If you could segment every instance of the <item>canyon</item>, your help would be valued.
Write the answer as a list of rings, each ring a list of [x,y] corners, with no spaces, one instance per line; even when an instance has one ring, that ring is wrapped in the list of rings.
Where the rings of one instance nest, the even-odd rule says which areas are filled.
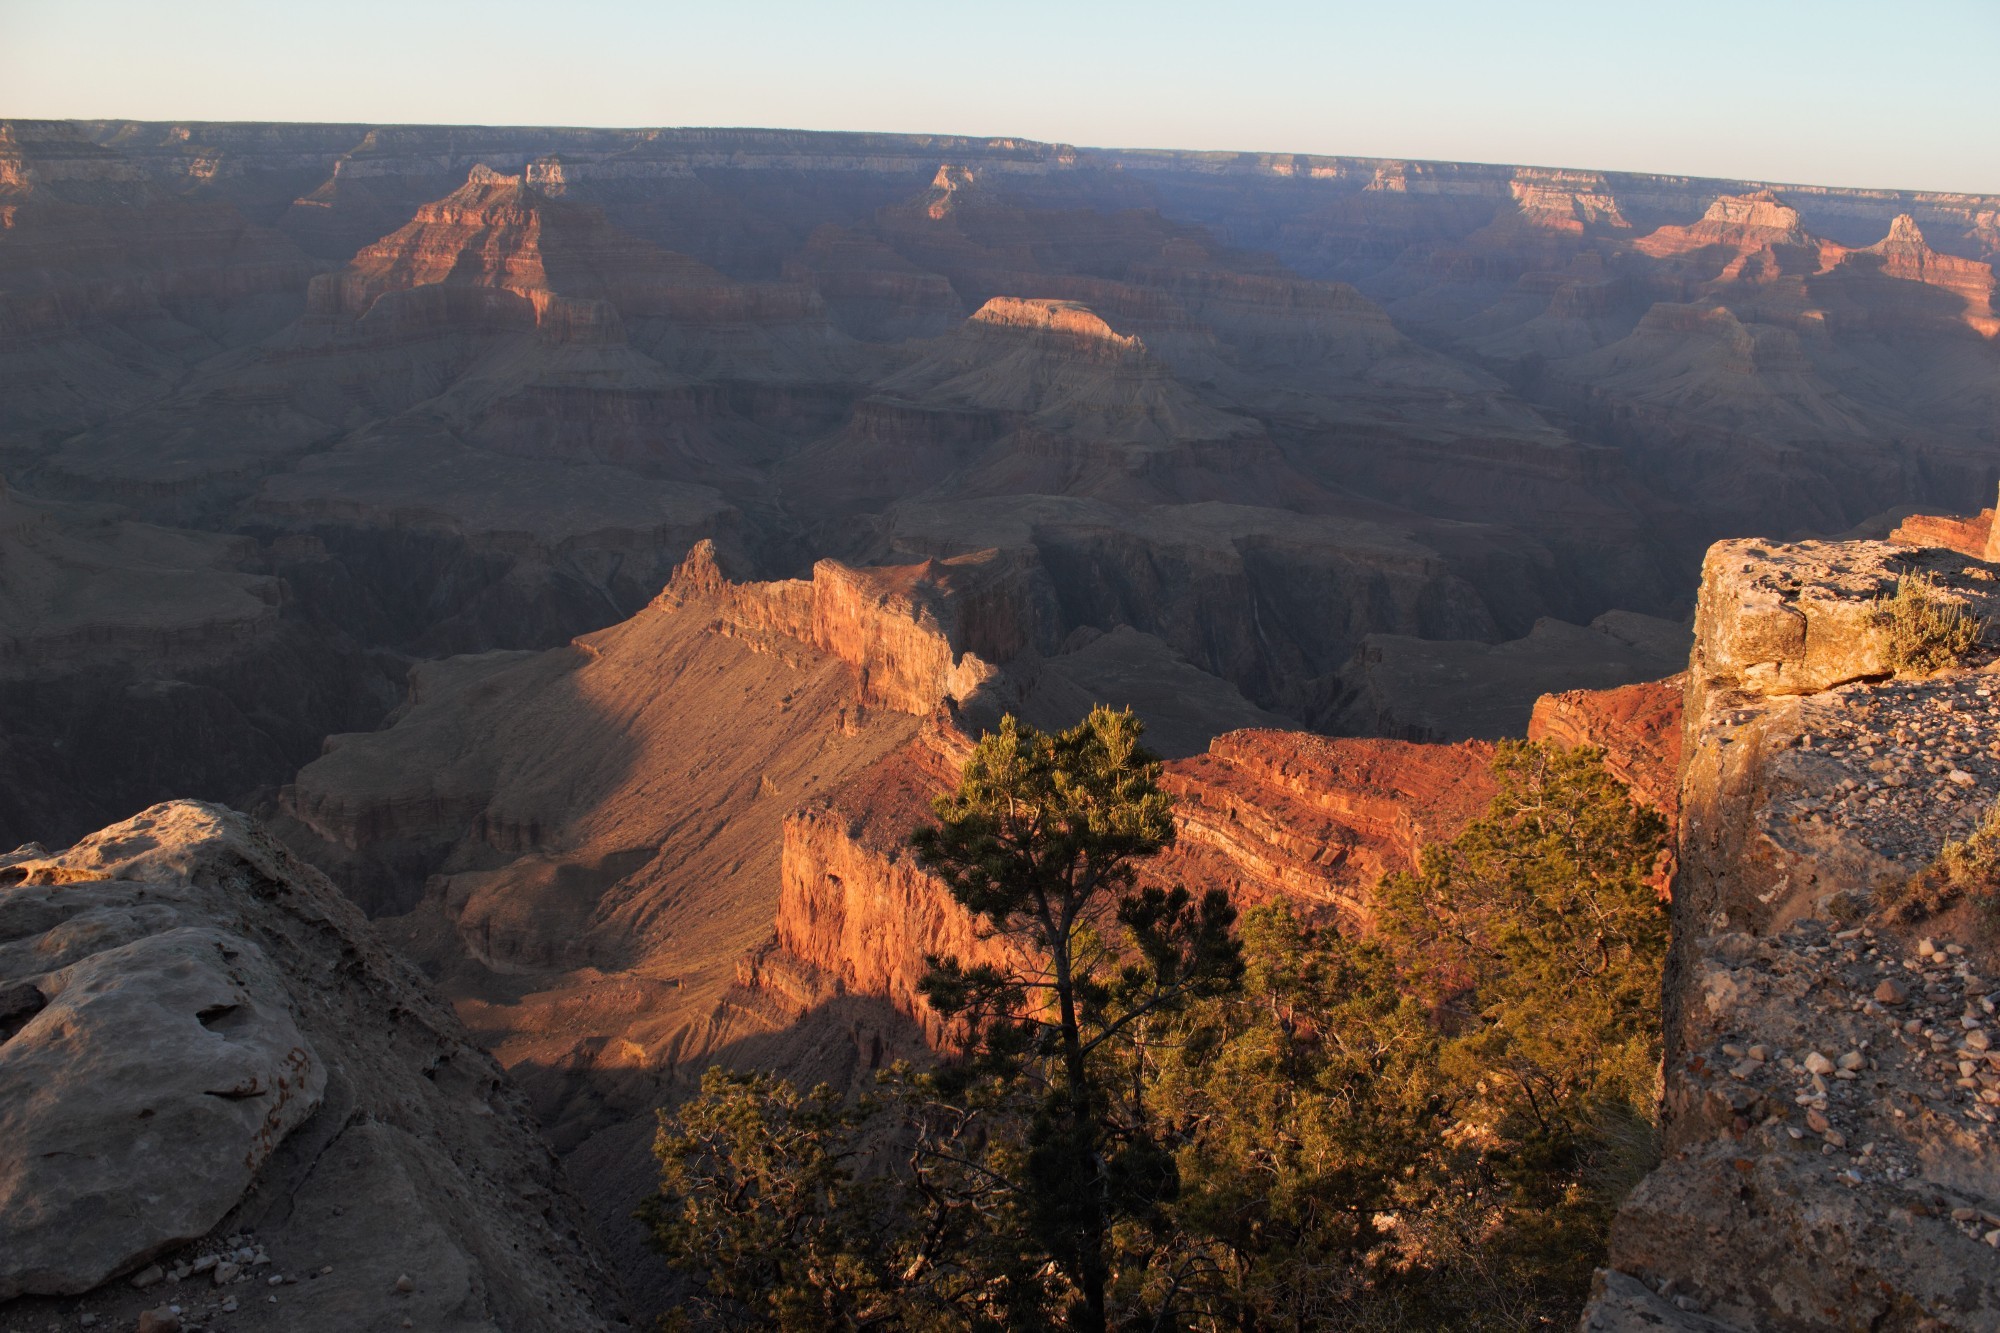
[[[1904,954],[1942,1004],[1985,966],[1969,923],[1949,964],[1867,915],[1869,895],[1973,809],[1954,778],[1927,778],[1924,827],[1887,851],[1840,821],[1842,782],[1900,801],[1868,761],[1803,746],[1888,709],[1983,718],[1982,674],[1893,681],[1869,608],[1909,568],[1984,608],[1993,511],[1957,518],[2000,485],[2000,198],[1365,158],[1099,150],[1004,139],[718,130],[0,121],[0,849],[0,1061],[0,1077],[29,1078],[111,954],[191,950],[243,1007],[244,1099],[170,1081],[160,1096],[224,1157],[252,1136],[251,1170],[163,1230],[103,1241],[95,1269],[0,1271],[24,1309],[81,1291],[121,1320],[154,1297],[105,1281],[232,1235],[311,1285],[328,1328],[413,1308],[437,1327],[608,1326],[676,1294],[629,1215],[653,1184],[653,1119],[716,1062],[850,1088],[943,1035],[916,987],[927,954],[995,949],[907,846],[980,734],[1006,715],[1055,729],[1102,703],[1135,710],[1177,802],[1177,841],[1144,874],[1366,932],[1371,888],[1485,809],[1495,740],[1597,745],[1634,796],[1679,822],[1667,1004],[1667,1158],[1621,1214],[1591,1327],[1861,1327],[1902,1310],[1970,1329],[1996,1309],[1984,1286],[1941,1292],[1929,1266],[1992,1268],[1954,1210],[1993,1209],[1985,1099],[1898,1092],[1930,1044],[1817,1000]],[[372,1187],[423,1210],[425,1281],[399,1292],[373,1209],[341,1214],[335,1192]],[[1867,1050],[1870,1102],[1775,1084],[1806,1049]],[[156,1021],[197,1045],[219,1019],[190,984]],[[1825,1274],[1786,1268],[1772,1238],[1838,1249]],[[1788,1133],[1798,1090],[1843,1138]],[[1986,784],[1985,735],[1940,740]],[[1693,1265],[1715,1235],[1743,1238],[1742,1260]]]
[[[1148,634],[1263,709],[1321,733],[1449,740],[1519,733],[1540,693],[1653,679],[1679,668],[1700,554],[1713,539],[1752,532],[1879,535],[1910,509],[1940,513],[1995,483],[1994,198],[1443,163],[1101,150],[1005,139],[738,131],[17,121],[0,122],[0,468],[20,503],[108,505],[118,520],[227,537],[230,568],[277,581],[282,633],[324,659],[308,726],[253,725],[264,759],[227,778],[173,740],[170,724],[129,716],[124,731],[183,759],[160,788],[272,809],[273,791],[327,733],[380,721],[412,663],[460,653],[552,647],[635,614],[702,538],[758,577],[798,576],[824,557],[863,567],[1003,549],[1048,570],[1055,597],[1038,652],[1081,630]],[[105,806],[51,828],[12,818],[0,838],[71,837],[130,810]],[[80,737],[64,760],[86,787],[121,781]],[[56,708],[72,717],[129,692],[116,672]],[[53,717],[41,693],[15,709]]]

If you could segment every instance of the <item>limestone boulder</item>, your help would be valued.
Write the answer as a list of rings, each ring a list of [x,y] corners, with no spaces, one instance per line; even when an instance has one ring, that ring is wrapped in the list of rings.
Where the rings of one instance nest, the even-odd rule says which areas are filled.
[[[283,987],[263,950],[240,934],[210,927],[167,892],[141,903],[123,886],[42,884],[15,887],[0,902],[0,985],[34,989],[45,1002],[0,1049],[0,1276],[0,1295],[81,1293],[177,1244],[202,1236],[235,1206],[275,1147],[321,1105],[326,1069],[296,1024]]]
[[[130,1329],[146,1309],[178,1304],[183,1325],[323,1333],[361,1328],[600,1330],[617,1320],[619,1297],[597,1261],[589,1223],[519,1093],[417,972],[385,948],[357,907],[320,873],[284,851],[249,818],[223,807],[180,800],[155,806],[55,854],[30,846],[0,858],[0,1303],[7,1327],[83,1322]]]
[[[2000,584],[1983,561],[1943,548],[1911,548],[1886,542],[1810,542],[1786,544],[1741,540],[1718,542],[1706,556],[1696,630],[1698,677],[1730,680],[1731,688],[1755,695],[1804,695],[1854,681],[1891,675],[1888,632],[1880,617],[1881,600],[1894,595],[1900,577],[1916,575],[1934,578],[1944,598],[1961,602],[1983,618],[2000,610]]]

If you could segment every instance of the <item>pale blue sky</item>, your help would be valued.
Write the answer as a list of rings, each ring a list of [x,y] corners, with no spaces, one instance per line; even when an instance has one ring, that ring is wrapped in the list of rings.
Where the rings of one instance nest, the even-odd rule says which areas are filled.
[[[1092,145],[1243,149],[1532,163],[1853,185],[2000,192],[2000,0],[1596,0],[1417,0],[1317,3],[1016,3],[612,0],[342,0],[0,0],[0,116],[641,125],[742,125],[1011,135]]]

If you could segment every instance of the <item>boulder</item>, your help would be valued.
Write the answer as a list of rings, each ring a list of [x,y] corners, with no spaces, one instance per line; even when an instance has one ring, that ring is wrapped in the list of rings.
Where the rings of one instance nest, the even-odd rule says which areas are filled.
[[[239,1325],[304,1331],[405,1326],[469,1333],[506,1328],[602,1330],[615,1318],[619,1300],[595,1256],[588,1223],[518,1092],[417,973],[385,949],[357,908],[319,873],[284,851],[245,816],[220,806],[183,801],[160,804],[53,855],[31,847],[0,857],[0,1300],[28,1320],[86,1315],[111,1327],[133,1327],[171,1279],[181,1319],[204,1325],[243,1306],[266,1319]],[[401,1273],[415,1274],[410,1292],[392,1287]]]
[[[47,1003],[0,1048],[0,1142],[5,1144],[0,1196],[0,1300],[25,1293],[77,1294],[209,1230],[235,1206],[275,1147],[322,1104],[326,1068],[295,1022],[285,991],[264,951],[241,934],[194,923],[173,897],[141,903],[127,886],[34,884],[14,887],[0,900],[0,979],[42,992]]]

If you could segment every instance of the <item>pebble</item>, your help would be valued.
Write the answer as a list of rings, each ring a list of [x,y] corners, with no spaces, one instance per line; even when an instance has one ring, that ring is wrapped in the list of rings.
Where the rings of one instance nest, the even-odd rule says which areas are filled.
[[[394,1290],[400,1293],[407,1294],[414,1291],[415,1285],[412,1279],[407,1275],[400,1275],[394,1283]]]
[[[1823,1076],[1834,1072],[1836,1066],[1834,1062],[1820,1052],[1814,1051],[1808,1054],[1804,1061],[1804,1066],[1810,1073]]]
[[[165,1279],[165,1272],[159,1264],[152,1264],[135,1274],[130,1280],[130,1285],[137,1289],[143,1290],[158,1284]]]
[[[1887,1005],[1900,1005],[1909,998],[1909,989],[1898,980],[1892,978],[1884,980],[1876,986],[1872,996],[1877,1002]]]
[[[138,1317],[135,1333],[181,1333],[182,1325],[180,1318],[167,1306],[143,1311]]]
[[[222,1286],[235,1281],[241,1271],[239,1265],[233,1262],[221,1262],[215,1265],[213,1272],[213,1281],[215,1286]]]

